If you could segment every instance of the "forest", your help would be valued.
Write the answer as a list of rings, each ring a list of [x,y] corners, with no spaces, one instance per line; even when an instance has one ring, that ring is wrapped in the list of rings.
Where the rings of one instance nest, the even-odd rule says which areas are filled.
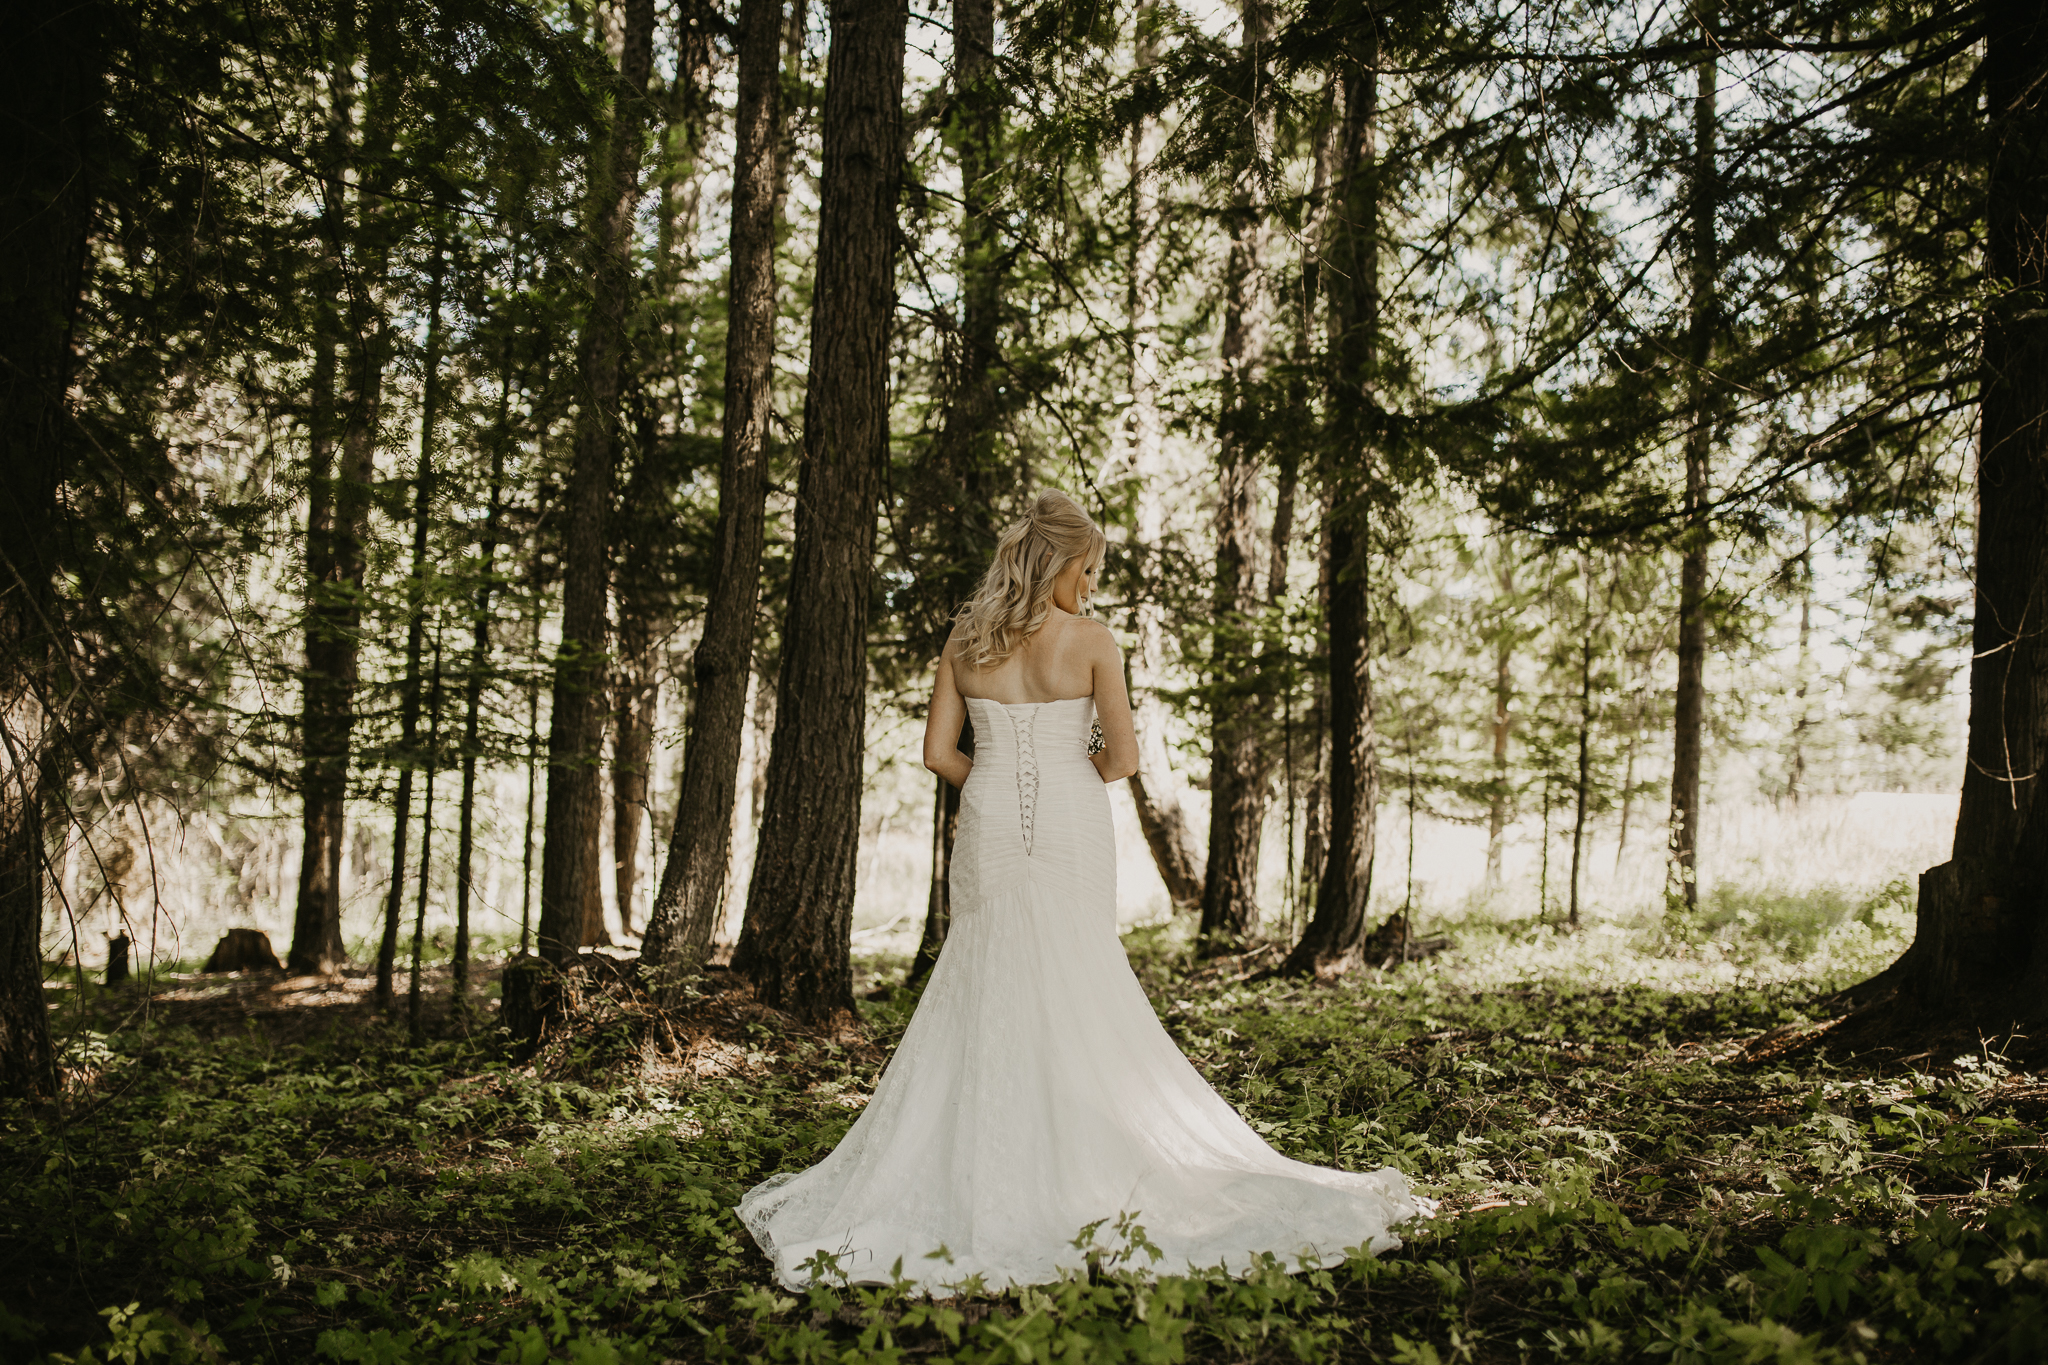
[[[239,1361],[2039,1361],[2048,1344],[2048,683],[2048,15],[2035,0],[422,0],[81,0],[17,15],[0,59],[0,1357],[42,1362]],[[1392,1252],[1244,1273],[1147,1262],[1142,1232],[1056,1285],[928,1298],[898,1283],[780,1289],[733,1209],[742,1191],[829,1153],[869,1099],[947,938],[958,792],[919,766],[934,661],[1005,528],[1047,487],[1069,493],[1109,537],[1095,612],[1121,645],[1139,740],[1138,772],[1112,787],[1123,945],[1162,1023],[1207,1079],[1282,1153],[1352,1171],[1394,1166],[1439,1204]]]

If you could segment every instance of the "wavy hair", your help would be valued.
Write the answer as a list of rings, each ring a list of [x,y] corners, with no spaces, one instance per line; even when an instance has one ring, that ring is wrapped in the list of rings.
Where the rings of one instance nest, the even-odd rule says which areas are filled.
[[[1027,515],[1001,533],[993,561],[972,598],[957,614],[957,659],[967,667],[978,670],[997,666],[1043,625],[1051,612],[1054,580],[1076,560],[1099,561],[1107,547],[1104,534],[1073,499],[1054,489],[1039,493]]]

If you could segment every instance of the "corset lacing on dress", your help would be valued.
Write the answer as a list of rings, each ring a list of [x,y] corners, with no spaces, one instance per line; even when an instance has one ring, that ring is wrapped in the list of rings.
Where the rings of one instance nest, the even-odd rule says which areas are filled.
[[[1018,788],[1018,806],[1023,845],[1027,858],[1031,855],[1034,841],[1036,809],[1040,785],[1040,777],[1035,746],[1035,727],[1041,708],[1033,705],[1025,711],[1025,719],[1020,722],[1014,709],[1005,706],[1004,711],[1011,721],[1016,745],[1016,777]]]

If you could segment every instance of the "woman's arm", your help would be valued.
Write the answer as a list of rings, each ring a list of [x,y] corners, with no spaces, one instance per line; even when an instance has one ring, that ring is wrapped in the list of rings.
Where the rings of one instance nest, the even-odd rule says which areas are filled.
[[[963,787],[972,769],[972,759],[960,751],[958,742],[967,718],[965,702],[955,682],[953,670],[955,648],[950,638],[937,663],[934,691],[928,710],[927,726],[923,743],[923,765],[956,787]]]
[[[1122,656],[1108,627],[1097,624],[1088,641],[1097,719],[1103,731],[1104,748],[1091,759],[1106,784],[1131,776],[1138,768],[1138,749],[1127,691]]]

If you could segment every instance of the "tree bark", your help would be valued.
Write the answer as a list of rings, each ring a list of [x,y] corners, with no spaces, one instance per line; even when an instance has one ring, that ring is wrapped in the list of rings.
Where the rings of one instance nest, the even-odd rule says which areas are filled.
[[[1280,970],[1290,973],[1341,971],[1356,961],[1365,939],[1376,839],[1379,779],[1369,657],[1371,451],[1377,438],[1374,390],[1379,322],[1379,169],[1377,164],[1378,32],[1369,29],[1342,64],[1345,105],[1332,214],[1329,283],[1333,351],[1329,394],[1330,426],[1325,466],[1328,604],[1325,616],[1329,657],[1329,833],[1313,918]]]
[[[390,1010],[394,1002],[395,961],[401,920],[413,778],[416,765],[427,589],[427,558],[434,484],[433,443],[441,393],[440,366],[443,346],[442,315],[446,262],[445,251],[437,233],[429,284],[429,324],[425,350],[420,447],[414,483],[413,534],[407,594],[408,624],[400,709],[400,767],[394,805],[391,876],[376,967],[375,999],[380,1009]]]
[[[316,337],[307,410],[308,480],[305,546],[306,600],[305,673],[302,686],[302,825],[301,860],[292,943],[286,957],[288,972],[325,974],[341,964],[339,883],[346,775],[346,740],[337,756],[331,719],[340,679],[328,671],[335,653],[328,585],[334,574],[334,478],[333,403],[336,345],[331,335]]]
[[[1795,807],[1807,796],[1807,739],[1813,723],[1809,706],[1813,588],[1812,550],[1814,531],[1812,514],[1809,510],[1802,518],[1803,546],[1798,558],[1800,581],[1800,607],[1797,643],[1795,700],[1796,712],[1786,784],[1786,796]]]
[[[73,328],[86,283],[102,74],[96,5],[40,12],[0,48],[0,107],[8,130],[0,146],[0,292],[9,302],[0,313],[0,1016],[0,1096],[43,1098],[55,1094],[58,1080],[43,992],[40,928],[46,889],[45,813],[61,786],[54,760],[58,738],[46,691],[57,648],[58,492],[68,474],[67,394],[73,370]]]
[[[439,722],[442,699],[442,669],[440,632],[437,624],[428,712],[429,729],[426,752],[418,881],[411,951],[407,1008],[408,1034],[413,1045],[418,1046],[424,1039],[422,973],[425,941],[424,922],[430,886],[435,782],[439,752]],[[403,878],[394,869],[394,881],[402,883]]]
[[[302,699],[304,833],[299,895],[287,970],[295,974],[331,974],[347,959],[341,937],[340,870],[346,831],[346,794],[352,753],[371,491],[382,413],[382,383],[393,340],[379,300],[388,255],[389,209],[376,201],[371,188],[383,178],[388,130],[376,119],[367,120],[359,147],[352,144],[349,128],[358,97],[353,71],[356,31],[353,6],[343,6],[332,82],[324,230],[329,264],[341,284],[340,396],[332,398],[335,357],[330,339],[316,339],[309,481],[307,667]],[[350,210],[344,171],[353,162],[361,185]]]
[[[540,955],[559,966],[571,961],[585,941],[593,902],[600,903],[602,795],[598,763],[608,707],[605,665],[608,531],[618,407],[626,339],[626,315],[632,292],[630,248],[640,183],[645,95],[652,66],[653,0],[626,0],[620,60],[620,91],[603,151],[592,158],[592,293],[579,347],[579,400],[574,457],[566,489],[562,644],[554,668],[537,944]]]
[[[961,236],[956,271],[961,282],[959,328],[941,428],[916,472],[917,497],[897,522],[908,531],[919,559],[924,621],[913,627],[913,650],[931,658],[941,653],[958,609],[972,593],[978,573],[996,537],[989,508],[990,473],[1005,466],[1003,432],[1018,384],[1001,385],[1003,312],[1009,262],[994,215],[992,176],[1002,165],[1002,91],[994,80],[995,6],[992,0],[953,0],[953,108],[946,139],[958,163],[962,187]],[[924,926],[908,979],[915,984],[934,965],[950,925],[949,871],[959,792],[941,780],[934,798],[935,847]],[[972,725],[963,726],[963,752],[971,753]]]
[[[653,781],[654,733],[664,669],[658,652],[674,627],[674,592],[666,568],[620,560],[615,567],[614,590],[620,642],[613,675],[613,760],[611,764],[613,868],[622,931],[634,934],[634,909],[641,880],[642,828],[654,824],[648,797]],[[676,74],[668,89],[657,213],[657,240],[651,284],[655,298],[667,300],[677,292],[677,274],[696,239],[714,57],[708,6],[684,3],[676,10]],[[665,537],[673,520],[673,501],[686,469],[660,436],[656,410],[643,384],[634,383],[637,463],[622,504],[627,524],[615,538],[623,547],[640,543],[640,537]],[[729,330],[738,308],[728,307]],[[728,363],[734,338],[728,330]]]
[[[613,871],[621,931],[635,933],[633,907],[640,879],[640,840],[648,809],[655,716],[659,682],[655,653],[657,622],[646,613],[621,611],[617,667],[613,679],[614,702],[611,783],[613,810]]]
[[[1717,203],[1716,162],[1718,60],[1709,55],[1697,71],[1694,107],[1694,165],[1692,171],[1691,295],[1689,389],[1690,428],[1685,439],[1685,528],[1682,541],[1667,895],[1690,910],[1698,905],[1697,868],[1705,696],[1707,555],[1711,539],[1706,507],[1716,405],[1709,376],[1717,317],[1715,220]],[[1701,11],[1703,36],[1710,40],[1716,13],[1711,5]]]
[[[1131,254],[1128,311],[1131,336],[1128,367],[1131,398],[1123,429],[1135,488],[1135,536],[1143,567],[1155,564],[1165,537],[1167,479],[1159,398],[1162,358],[1159,337],[1160,210],[1157,174],[1153,168],[1162,140],[1157,120],[1140,117],[1131,132]],[[1128,781],[1142,832],[1172,904],[1177,908],[1199,907],[1203,894],[1201,855],[1181,799],[1183,783],[1171,764],[1167,742],[1169,714],[1158,693],[1164,682],[1168,627],[1163,606],[1150,594],[1140,594],[1133,616],[1133,636],[1127,664],[1140,764]],[[1137,64],[1142,68],[1156,60],[1157,6],[1145,3],[1138,14]]]
[[[1264,375],[1268,304],[1264,270],[1264,207],[1257,185],[1257,164],[1266,158],[1272,135],[1272,100],[1254,97],[1252,165],[1245,168],[1231,210],[1222,343],[1223,395],[1219,436],[1218,500],[1215,514],[1210,747],[1210,827],[1199,930],[1200,951],[1206,954],[1234,951],[1258,934],[1258,876],[1263,828],[1270,787],[1270,766],[1266,759],[1268,689],[1255,662],[1259,621],[1257,505],[1261,455],[1259,386]],[[1255,86],[1263,83],[1264,50],[1272,15],[1262,0],[1247,0],[1242,11],[1242,46]]]
[[[681,463],[669,457],[660,438],[657,414],[636,375],[632,387],[636,460],[612,533],[616,549],[612,589],[618,635],[611,671],[611,758],[610,769],[612,872],[621,932],[634,934],[634,903],[640,878],[640,837],[652,779],[653,740],[662,668],[657,652],[671,625],[673,595],[664,567],[631,554],[631,548],[668,533]],[[585,942],[604,942],[604,927],[600,921]]]
[[[1983,78],[1990,119],[1986,275],[2000,287],[1985,310],[1980,378],[1977,543],[1967,759],[1952,859],[1921,874],[1917,940],[1907,954],[1908,979],[1934,1011],[1994,1028],[2044,1017],[2048,1003],[2048,802],[2041,798],[2048,747],[2048,499],[2048,19],[2031,0],[2001,0],[1988,10]]]
[[[495,556],[501,534],[506,455],[512,440],[510,411],[513,386],[513,362],[509,343],[501,359],[499,400],[491,437],[491,461],[485,518],[477,551],[478,573],[471,625],[472,637],[464,684],[465,688],[456,882],[456,921],[451,970],[453,1000],[458,1019],[466,1018],[469,1004],[470,901],[473,889],[475,796],[480,744],[481,710],[491,652],[491,610],[494,593]],[[519,275],[516,257],[512,274],[516,286]]]
[[[888,341],[892,314],[906,9],[901,0],[833,0],[824,115],[817,270],[794,547],[763,822],[734,969],[752,980],[761,1003],[816,1021],[851,1008],[850,928],[858,846],[867,670],[866,648],[879,490],[888,442]]]
[[[321,576],[314,589],[315,608],[309,615],[308,681],[305,689],[307,840],[303,854],[300,903],[287,970],[293,974],[331,973],[347,960],[341,938],[340,873],[346,830],[345,802],[352,751],[366,562],[365,548],[387,345],[383,320],[360,316],[352,330],[355,339],[346,349],[345,373],[352,377],[340,400],[340,458],[329,499],[330,512]]]
[[[1488,832],[1485,885],[1496,890],[1501,885],[1505,834],[1509,816],[1509,749],[1513,720],[1513,685],[1512,662],[1516,613],[1511,610],[1514,591],[1514,564],[1504,551],[1497,578],[1505,604],[1509,606],[1496,627],[1492,733],[1492,785],[1489,793]]]
[[[780,0],[743,0],[738,17],[738,91],[735,115],[736,156],[732,194],[729,311],[716,562],[703,635],[694,655],[694,693],[674,825],[665,866],[643,942],[642,955],[658,994],[671,999],[676,985],[703,967],[724,905],[735,796],[758,609],[772,402],[773,331],[776,307],[774,261],[782,138],[780,100]]]
[[[1317,647],[1306,726],[1314,748],[1310,779],[1303,797],[1304,812],[1302,858],[1299,876],[1312,901],[1326,868],[1330,826],[1329,781],[1331,760],[1327,636],[1326,630]],[[1330,591],[1330,483],[1325,479],[1319,515],[1316,616],[1327,623]]]
[[[1580,559],[1584,612],[1581,643],[1581,688],[1577,735],[1577,761],[1571,867],[1567,923],[1576,930],[1580,921],[1580,883],[1590,790],[1590,738],[1593,716],[1592,664],[1595,628],[1591,599],[1592,585],[1589,560],[1582,552]]]

